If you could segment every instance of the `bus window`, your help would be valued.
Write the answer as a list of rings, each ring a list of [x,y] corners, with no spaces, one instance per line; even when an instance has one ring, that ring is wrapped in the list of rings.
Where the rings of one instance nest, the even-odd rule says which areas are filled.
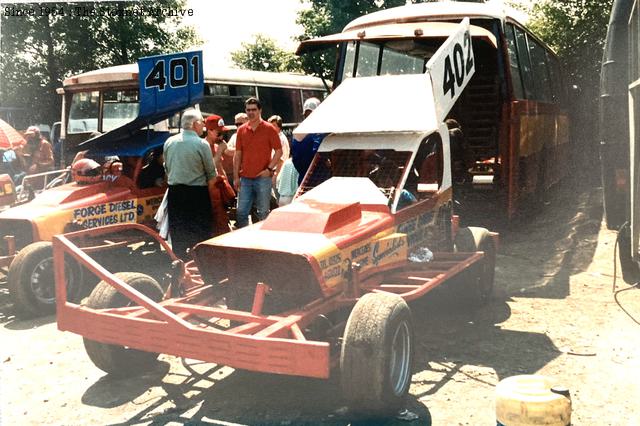
[[[640,62],[639,58],[640,56],[637,48],[635,48],[639,43],[640,32],[638,28],[639,24],[638,19],[638,11],[640,8],[638,4],[636,3],[631,14],[631,18],[629,21],[629,37],[630,49],[628,49],[630,55],[629,64],[629,81],[633,82],[640,79]]]
[[[347,44],[345,58],[343,74],[343,79],[353,77],[354,72],[355,58],[357,47],[357,42],[353,41],[349,41]]]
[[[138,90],[134,89],[120,91],[111,90],[103,92],[103,105],[102,132],[106,132],[119,127],[135,119],[138,115],[139,106],[138,99]]]
[[[562,84],[562,80],[560,71],[560,67],[558,61],[552,54],[547,51],[546,53],[549,75],[550,75],[552,95],[552,99],[554,103],[564,105],[564,87]]]
[[[209,95],[210,96],[230,96],[230,92],[229,87],[228,85],[220,84],[210,84],[206,86],[205,92],[205,96]]]
[[[69,119],[67,129],[67,133],[82,133],[96,131],[98,130],[99,102],[99,91],[93,91],[91,92],[82,92],[74,93],[72,98],[69,115]]]
[[[325,91],[317,90],[308,90],[302,89],[302,94],[303,104],[306,99],[313,97],[322,100],[326,97],[327,93]]]
[[[404,52],[412,51],[412,46],[415,42],[410,40],[398,42],[390,42],[385,45],[383,52],[380,75],[418,74],[423,73],[426,62],[425,56],[418,56],[409,54]],[[398,46],[398,50],[393,48]]]
[[[506,27],[506,37],[507,45],[513,89],[513,97],[516,99],[524,99],[524,94],[522,80],[518,58],[514,31],[514,27],[509,24]]]
[[[284,122],[297,122],[302,116],[294,117],[293,114],[294,106],[300,103],[300,93],[299,89],[264,87],[258,87],[258,94],[263,110],[262,114],[265,119],[270,116],[276,114],[281,116]]]
[[[530,37],[527,37],[532,65],[535,89],[535,99],[544,102],[552,102],[551,88],[550,83],[549,74],[547,70],[547,65],[545,51],[543,47]]]
[[[217,114],[223,117],[225,123],[233,123],[235,114],[244,111],[244,102],[247,98],[256,96],[256,90],[255,86],[241,85],[215,84],[207,84],[205,87],[205,97],[200,106],[201,111],[206,114]]]
[[[525,98],[528,99],[535,99],[535,86],[533,72],[529,55],[529,50],[527,44],[526,34],[520,29],[516,27],[515,29],[517,50],[519,62],[523,79]]]
[[[359,77],[373,76],[377,75],[378,65],[378,61],[380,54],[380,46],[371,43],[361,42],[358,53],[356,72],[356,76]]]

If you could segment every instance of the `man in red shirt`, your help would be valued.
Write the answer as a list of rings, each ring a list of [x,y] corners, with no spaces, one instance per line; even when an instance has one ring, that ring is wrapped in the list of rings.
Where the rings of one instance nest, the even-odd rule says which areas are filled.
[[[245,110],[250,120],[238,129],[236,143],[236,149],[234,157],[234,186],[238,194],[236,227],[240,228],[248,225],[248,220],[252,205],[256,205],[258,221],[264,220],[269,212],[272,187],[272,177],[282,155],[282,149],[277,130],[269,123],[263,120],[261,116],[262,108],[258,99],[250,98],[245,101]]]

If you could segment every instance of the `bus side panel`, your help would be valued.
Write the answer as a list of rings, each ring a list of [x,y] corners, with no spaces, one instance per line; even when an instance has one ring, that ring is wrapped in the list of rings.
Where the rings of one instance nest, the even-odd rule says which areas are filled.
[[[515,200],[530,197],[546,189],[559,180],[567,172],[558,170],[558,164],[566,160],[568,155],[568,122],[566,115],[560,114],[556,106],[532,101],[514,101],[512,104],[511,121],[513,125],[510,144],[517,145],[519,149],[517,160],[517,178],[512,174],[512,184],[509,189],[509,211],[515,211]]]
[[[518,179],[518,169],[519,145],[510,141],[518,141],[519,129],[519,116],[513,114],[512,103],[504,102],[502,109],[499,142],[499,150],[501,161],[501,171],[499,184],[501,189],[504,193],[506,202],[506,214],[508,219],[512,218],[516,212],[518,204],[517,199],[518,189],[517,185]]]
[[[556,116],[556,148],[557,154],[552,163],[547,166],[554,171],[555,179],[549,185],[553,185],[568,176],[571,171],[571,149],[569,131],[569,118],[567,113],[559,111]]]

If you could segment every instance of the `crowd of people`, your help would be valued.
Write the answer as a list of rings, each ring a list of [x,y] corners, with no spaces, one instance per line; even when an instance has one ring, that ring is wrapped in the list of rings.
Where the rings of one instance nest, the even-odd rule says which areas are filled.
[[[36,126],[29,126],[24,134],[26,144],[22,145],[15,145],[1,151],[0,158],[1,171],[10,175],[15,185],[21,185],[25,176],[29,174],[35,174],[53,170],[54,166],[54,157],[51,144],[41,134],[40,129]]]
[[[168,186],[166,197],[166,213],[160,215],[168,220],[168,233],[174,252],[183,260],[191,257],[190,250],[201,240],[230,231],[228,209],[237,198],[235,228],[247,227],[253,214],[254,220],[263,221],[270,212],[273,196],[281,206],[290,203],[299,185],[300,176],[304,175],[319,144],[317,140],[289,141],[283,131],[283,119],[276,114],[265,120],[262,116],[262,105],[258,99],[250,98],[245,101],[245,111],[236,114],[234,123],[237,129],[228,142],[223,138],[229,129],[220,115],[212,114],[205,119],[197,109],[189,109],[183,113],[181,121],[181,132],[165,141],[163,154]],[[311,97],[303,105],[305,119],[321,102]]]

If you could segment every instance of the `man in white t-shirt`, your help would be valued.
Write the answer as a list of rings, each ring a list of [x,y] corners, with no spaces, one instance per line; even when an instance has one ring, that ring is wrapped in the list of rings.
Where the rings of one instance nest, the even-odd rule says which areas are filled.
[[[231,185],[233,186],[233,158],[235,153],[236,145],[236,141],[237,129],[242,125],[249,121],[247,114],[243,112],[237,113],[234,118],[234,123],[236,127],[236,132],[232,135],[227,143],[226,149],[222,157],[222,165],[228,178]]]

